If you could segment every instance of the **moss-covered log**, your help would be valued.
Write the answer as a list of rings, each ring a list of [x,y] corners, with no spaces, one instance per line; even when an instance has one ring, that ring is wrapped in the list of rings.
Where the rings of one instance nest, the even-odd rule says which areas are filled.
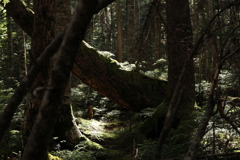
[[[83,41],[80,52],[77,55],[76,61],[74,66],[73,73],[81,80],[85,83],[111,100],[118,103],[127,108],[131,110],[138,111],[144,108],[149,107],[155,107],[161,103],[164,100],[167,82],[159,79],[151,78],[133,70],[134,71],[128,71],[124,70],[120,64],[116,61],[112,59],[99,54],[99,52]]]

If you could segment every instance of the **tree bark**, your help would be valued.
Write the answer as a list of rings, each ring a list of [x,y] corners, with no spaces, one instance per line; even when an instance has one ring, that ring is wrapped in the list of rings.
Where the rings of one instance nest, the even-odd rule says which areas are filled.
[[[7,34],[8,50],[8,76],[11,77],[13,76],[14,72],[14,60],[13,45],[12,30],[12,19],[9,15],[7,11],[7,18],[6,16],[7,22]]]
[[[19,48],[18,48],[19,50],[18,55],[19,59],[18,57],[19,61],[19,76],[21,80],[26,74],[27,76],[27,67],[26,54],[25,39],[25,34],[23,30],[19,27],[18,32],[18,44]]]
[[[167,41],[168,63],[169,61],[168,70],[168,91],[170,99],[168,109],[162,130],[159,137],[156,154],[155,155],[155,160],[161,159],[161,154],[163,146],[167,138],[171,128],[173,122],[177,111],[179,111],[178,113],[179,120],[186,120],[190,118],[190,114],[193,108],[195,101],[195,90],[193,58],[191,57],[192,43],[192,33],[191,22],[190,17],[189,4],[188,0],[167,0],[166,3],[167,27]],[[185,126],[187,130],[190,126]],[[186,60],[188,60],[187,66],[186,64]]]
[[[71,77],[68,82],[64,96],[64,98],[62,98],[62,103],[59,107],[57,121],[56,125],[54,129],[54,137],[58,137],[57,141],[61,142],[60,141],[64,140],[67,142],[63,144],[66,146],[61,146],[61,148],[66,148],[73,149],[76,144],[77,144],[79,139],[82,135],[76,124],[74,116],[72,113],[71,98]],[[55,22],[56,22],[54,30],[55,30],[55,35],[57,35],[61,33],[61,32],[69,22],[71,17],[71,1],[69,0],[58,0],[56,3],[56,15]],[[59,55],[59,52],[53,56],[52,60],[54,65]],[[49,69],[49,72],[51,72],[51,69]]]
[[[126,60],[132,63],[136,60],[135,57],[136,57],[133,53],[135,45],[134,33],[138,31],[134,30],[135,27],[134,22],[134,1],[132,0],[126,0],[126,43]]]
[[[153,28],[154,32],[154,61],[156,61],[161,58],[162,58],[162,46],[161,41],[162,27],[161,29],[162,23],[160,17],[160,7],[161,1],[158,1],[154,4],[156,4],[154,10],[155,8],[154,24]]]
[[[35,0],[34,3],[34,13],[35,11],[34,17],[33,30],[31,46],[31,50],[30,54],[31,60],[32,65],[34,65],[37,58],[41,55],[44,50],[54,38],[54,30],[55,24],[54,20],[55,16],[55,1],[53,0]],[[47,86],[48,76],[49,78],[48,70],[49,66],[49,62],[46,62],[46,66],[42,68],[42,72],[41,73],[37,75],[37,77],[30,88],[29,88],[31,93],[28,94],[28,100],[26,104],[24,115],[25,118],[23,130],[23,147],[25,146],[27,142],[37,115],[39,110],[40,105],[44,94],[44,90],[36,95],[33,95],[34,91],[39,87],[43,87]]]
[[[120,62],[122,62],[122,51],[123,53],[122,48],[122,34],[121,19],[121,11],[120,0],[117,0],[116,4],[116,8],[117,22],[117,60]]]

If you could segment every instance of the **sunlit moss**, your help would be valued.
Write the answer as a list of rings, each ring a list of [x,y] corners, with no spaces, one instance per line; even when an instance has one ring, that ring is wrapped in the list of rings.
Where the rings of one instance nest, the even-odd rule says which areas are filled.
[[[63,159],[56,156],[54,156],[49,153],[48,152],[48,156],[49,160],[63,160]]]

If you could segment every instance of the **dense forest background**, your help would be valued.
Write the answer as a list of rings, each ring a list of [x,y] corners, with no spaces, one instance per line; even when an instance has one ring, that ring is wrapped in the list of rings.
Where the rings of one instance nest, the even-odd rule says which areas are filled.
[[[116,159],[120,160],[195,159],[239,159],[240,155],[239,123],[240,107],[240,79],[239,46],[240,0],[168,0],[131,0],[101,1],[87,2],[87,0],[79,0],[77,8],[77,1],[64,0],[54,1],[27,0],[23,1],[16,0],[1,1],[0,10],[0,104],[0,159],[29,159],[33,156],[44,155],[38,159],[91,160],[107,160]],[[81,15],[79,19],[81,25],[74,27],[77,15]],[[44,116],[57,119],[41,121]],[[24,98],[10,98],[21,93]],[[53,98],[48,102],[45,97],[52,94]],[[49,56],[44,59],[42,55],[49,52]],[[42,137],[37,141],[33,134]],[[7,109],[16,104],[16,109]],[[56,123],[48,125],[51,121]],[[13,116],[8,115],[11,111]]]

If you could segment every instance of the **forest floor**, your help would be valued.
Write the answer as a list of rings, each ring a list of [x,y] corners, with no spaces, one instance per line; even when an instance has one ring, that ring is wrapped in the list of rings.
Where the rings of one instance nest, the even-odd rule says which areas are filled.
[[[93,106],[93,116],[90,120],[87,116],[88,108],[80,107],[73,107],[76,122],[80,130],[86,139],[82,141],[77,145],[75,146],[74,150],[61,149],[61,144],[52,143],[49,148],[49,152],[51,155],[51,160],[151,160],[155,152],[157,141],[157,139],[151,139],[147,138],[138,132],[137,128],[147,118],[153,113],[154,109],[138,113],[131,112],[118,105],[113,104],[109,107],[97,106]],[[15,115],[9,131],[0,143],[0,153],[1,155],[0,160],[5,160],[7,155],[9,159],[14,158],[19,159],[21,152],[22,141],[21,138],[22,133],[21,133],[23,117],[23,110],[20,105],[18,112]],[[215,157],[215,159],[224,159],[229,160],[240,159],[238,154],[230,154],[225,157],[226,155]],[[173,145],[178,150],[181,146],[177,144]],[[167,154],[165,154],[175,157],[175,154]],[[210,157],[206,159],[210,159],[212,155],[206,155]],[[177,157],[180,154],[175,152]]]

